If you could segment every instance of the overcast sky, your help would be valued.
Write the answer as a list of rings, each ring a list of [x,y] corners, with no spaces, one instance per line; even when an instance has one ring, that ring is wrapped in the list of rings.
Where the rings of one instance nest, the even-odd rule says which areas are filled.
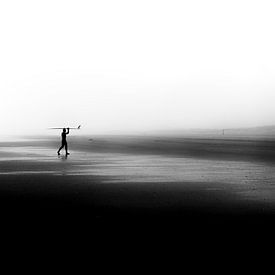
[[[217,0],[167,1],[153,0],[125,1],[79,1],[60,0],[48,1],[16,1],[0,1],[0,110],[1,134],[12,133],[20,134],[45,132],[48,127],[76,126],[82,124],[84,133],[101,133],[116,131],[144,131],[158,129],[197,128],[224,128],[275,124],[275,37],[274,33],[275,19],[275,1],[233,0],[229,1]]]

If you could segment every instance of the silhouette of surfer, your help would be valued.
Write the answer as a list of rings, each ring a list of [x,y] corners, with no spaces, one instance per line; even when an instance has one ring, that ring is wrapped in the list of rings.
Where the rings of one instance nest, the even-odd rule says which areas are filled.
[[[65,147],[66,155],[66,156],[69,155],[67,142],[66,137],[68,133],[69,135],[69,129],[71,128],[67,128],[67,132],[66,133],[66,128],[63,128],[63,131],[61,135],[62,139],[62,144],[57,153],[58,153],[59,156],[60,154],[60,152],[63,147]]]

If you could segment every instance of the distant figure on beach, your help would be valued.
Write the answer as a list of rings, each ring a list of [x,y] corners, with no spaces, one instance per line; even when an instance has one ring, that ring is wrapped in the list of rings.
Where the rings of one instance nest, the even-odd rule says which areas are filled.
[[[67,132],[66,133],[66,128],[63,128],[63,131],[61,135],[62,139],[62,144],[57,153],[58,153],[59,156],[60,154],[60,152],[63,147],[65,147],[66,155],[69,155],[67,142],[66,137],[68,133],[69,135],[69,129],[71,128],[67,128]]]

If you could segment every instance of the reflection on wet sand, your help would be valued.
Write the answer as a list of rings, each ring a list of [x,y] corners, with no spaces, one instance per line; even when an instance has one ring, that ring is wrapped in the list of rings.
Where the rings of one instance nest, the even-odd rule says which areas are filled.
[[[57,190],[65,196],[68,192],[77,193],[81,202],[95,203],[99,206],[106,205],[111,208],[135,206],[137,208],[146,208],[162,207],[171,208],[175,207],[215,205],[214,209],[221,209],[226,204],[228,208],[233,207],[248,208],[252,206],[260,211],[275,211],[275,194],[274,190],[275,170],[270,158],[265,162],[260,159],[256,160],[255,155],[248,159],[246,154],[243,158],[239,151],[246,146],[239,145],[239,150],[235,144],[236,159],[230,152],[230,158],[224,157],[220,151],[228,151],[228,146],[232,146],[232,141],[215,147],[212,142],[203,141],[212,147],[215,153],[209,151],[209,158],[204,154],[201,158],[197,153],[191,157],[192,151],[184,153],[187,149],[186,145],[181,156],[171,147],[169,152],[170,143],[159,149],[161,153],[157,154],[155,148],[150,146],[147,141],[139,142],[140,152],[137,143],[127,140],[125,147],[117,141],[99,139],[97,143],[92,144],[88,141],[74,140],[72,146],[70,156],[61,155],[57,156],[51,140],[44,146],[45,141],[38,140],[33,147],[28,142],[9,144],[1,143],[0,156],[0,176],[2,183],[2,193],[8,190],[10,196],[13,192],[16,185],[16,191],[30,189],[33,198],[42,192],[46,194],[52,188],[51,194]],[[266,146],[258,153],[263,156]],[[16,182],[9,185],[9,181],[13,183],[16,175]],[[252,147],[247,151],[251,154]],[[169,154],[172,149],[175,154]],[[40,189],[39,193],[34,191]],[[148,154],[144,148],[148,149]],[[117,146],[113,145],[117,142]]]

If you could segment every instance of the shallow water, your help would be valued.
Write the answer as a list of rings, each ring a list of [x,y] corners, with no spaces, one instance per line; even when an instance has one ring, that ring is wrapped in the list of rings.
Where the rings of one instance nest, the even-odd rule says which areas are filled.
[[[192,186],[200,184],[208,191],[213,194],[219,191],[228,190],[240,196],[245,200],[253,200],[267,203],[271,205],[275,205],[275,191],[274,187],[275,179],[275,166],[270,163],[266,163],[254,161],[215,159],[208,159],[196,157],[178,157],[167,155],[158,155],[150,153],[146,154],[138,154],[134,152],[121,153],[115,152],[103,152],[93,151],[92,147],[85,151],[82,147],[81,150],[72,149],[71,154],[67,157],[63,155],[57,156],[55,147],[49,145],[41,146],[44,141],[41,141],[32,146],[28,143],[24,146],[20,143],[17,147],[16,142],[11,146],[2,146],[0,150],[0,175],[42,175],[67,176],[103,176],[102,184],[107,183],[111,183],[115,184],[120,183],[130,184],[139,183],[155,183],[156,185],[162,183],[175,183]]]

